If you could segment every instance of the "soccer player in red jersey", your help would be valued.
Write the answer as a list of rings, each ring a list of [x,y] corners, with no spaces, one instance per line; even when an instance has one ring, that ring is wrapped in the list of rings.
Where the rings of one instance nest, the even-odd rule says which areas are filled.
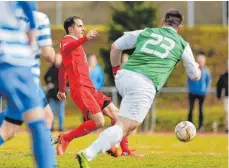
[[[86,36],[84,36],[85,30],[82,20],[78,16],[73,16],[66,19],[64,23],[64,28],[67,34],[61,41],[60,47],[60,51],[62,56],[62,64],[59,71],[59,91],[57,97],[62,101],[66,99],[65,91],[66,91],[65,85],[67,76],[69,81],[70,86],[70,90],[71,96],[74,102],[81,110],[86,121],[73,130],[67,133],[59,135],[57,141],[57,155],[63,155],[69,143],[74,139],[88,134],[94,130],[98,129],[103,127],[105,121],[103,115],[108,116],[114,123],[120,110],[112,103],[110,98],[105,96],[102,92],[96,90],[94,87],[89,75],[89,69],[85,53],[83,48],[81,45],[90,40],[96,37],[98,34],[97,30],[94,29],[89,31]],[[133,155],[133,153],[128,147],[128,140],[126,136],[120,144],[122,151],[122,155]],[[112,150],[113,154],[117,157],[117,150]]]

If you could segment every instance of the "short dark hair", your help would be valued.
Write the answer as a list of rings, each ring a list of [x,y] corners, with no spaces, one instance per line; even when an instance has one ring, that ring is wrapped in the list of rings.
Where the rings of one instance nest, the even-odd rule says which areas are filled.
[[[176,29],[181,24],[183,20],[183,16],[182,15],[178,10],[174,9],[170,9],[166,14],[164,19],[166,24],[167,25],[168,25]]]
[[[74,26],[75,25],[75,21],[76,19],[80,19],[80,17],[76,16],[71,16],[67,18],[64,22],[64,27],[66,34],[69,34],[68,28]]]

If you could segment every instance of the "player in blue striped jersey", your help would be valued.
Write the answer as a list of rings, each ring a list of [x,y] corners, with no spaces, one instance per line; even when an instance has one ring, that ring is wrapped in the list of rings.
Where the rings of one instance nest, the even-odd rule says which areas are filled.
[[[4,2],[0,1],[0,9],[1,13],[0,18],[0,89],[0,96],[5,97],[8,101],[7,107],[8,111],[0,129],[0,146],[8,139],[7,135],[15,125],[20,125],[19,118],[23,117],[24,121],[27,123],[32,135],[33,145],[33,149],[35,156],[37,167],[42,168],[53,168],[53,155],[50,140],[48,134],[46,125],[44,121],[44,113],[41,107],[41,101],[39,97],[36,93],[37,85],[34,81],[31,71],[31,66],[35,66],[35,60],[31,54],[32,52],[29,46],[33,44],[33,31],[35,27],[32,11],[29,6],[29,2]],[[25,30],[20,24],[19,21],[16,17],[17,4],[19,4],[22,8],[29,21],[28,34]]]
[[[25,13],[31,20],[33,17],[32,13],[27,9],[30,9],[28,5],[26,6],[27,3],[23,2],[8,2],[1,1],[0,4],[0,9],[1,13],[0,18],[0,42],[1,47],[0,52],[0,63],[8,63],[12,65],[21,66],[31,66],[35,64],[34,60],[31,56],[31,50],[28,45],[32,41],[34,41],[34,35],[31,34],[35,34],[34,30],[35,26],[35,22],[30,22],[29,29],[34,31],[28,31],[29,35],[22,31],[20,26],[19,25],[19,20],[15,17],[17,9],[17,3],[21,4],[22,3],[24,8],[23,10],[28,13]]]
[[[34,77],[34,80],[37,85],[37,89],[38,95],[42,100],[42,106],[44,109],[45,113],[45,117],[48,128],[51,129],[54,117],[50,107],[47,103],[47,101],[44,93],[40,85],[40,54],[42,54],[48,61],[53,62],[53,58],[55,58],[55,52],[52,46],[51,34],[50,27],[50,23],[48,17],[43,13],[37,11],[33,11],[34,16],[36,21],[37,36],[37,40],[34,43],[32,49],[32,55],[35,60],[36,64],[32,66],[31,71]],[[28,24],[28,20],[24,15],[20,9],[17,15],[19,17],[18,18],[21,22],[22,26],[26,28]],[[8,110],[3,111],[5,112],[0,113],[1,116],[5,115],[8,111]],[[19,127],[14,127],[15,132],[17,132],[17,130],[21,127],[17,126]],[[20,122],[22,123],[22,118],[20,118]],[[8,136],[14,136],[14,134],[12,134]],[[60,60],[56,60],[57,62]]]
[[[32,55],[34,58],[36,62],[36,64],[32,67],[31,71],[34,77],[35,82],[37,85],[37,91],[39,96],[42,100],[42,105],[45,111],[45,117],[48,128],[52,129],[51,128],[54,117],[50,107],[47,103],[47,101],[44,93],[40,85],[40,56],[42,55],[46,60],[50,62],[55,63],[55,52],[52,46],[51,32],[50,27],[50,23],[49,19],[46,14],[39,12],[34,10],[33,13],[36,23],[37,37],[35,42],[32,46]],[[18,13],[18,17],[25,28],[28,26],[28,20],[20,10]]]

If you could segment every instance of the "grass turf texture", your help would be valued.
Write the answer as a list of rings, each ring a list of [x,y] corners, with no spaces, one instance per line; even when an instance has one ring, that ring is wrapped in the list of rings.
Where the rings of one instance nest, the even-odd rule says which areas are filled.
[[[183,143],[178,141],[173,133],[156,133],[154,134],[139,134],[130,137],[130,146],[139,153],[145,154],[144,158],[125,157],[113,158],[105,154],[102,154],[95,158],[91,163],[92,168],[140,168],[138,167],[145,168],[226,168],[228,164],[227,143],[228,138],[227,138],[226,134],[198,134],[194,140],[188,143]],[[0,147],[0,168],[30,168],[34,167],[33,162],[29,148],[29,139],[27,133],[19,133],[16,138],[6,143],[4,146]],[[69,146],[64,156],[58,156],[58,164],[60,168],[79,168],[78,164],[75,159],[76,153],[89,145],[92,141],[98,137],[98,134],[93,133],[89,135],[72,141]]]
[[[181,122],[179,121],[187,120],[187,108],[157,108],[155,109],[156,117],[156,125],[155,130],[158,131],[173,131],[177,123]],[[219,105],[211,107],[206,105],[205,110],[205,117],[204,122],[205,130],[208,131],[213,131],[213,126],[211,125],[215,122],[219,123],[218,124],[218,131],[223,132],[224,130],[224,112],[223,105],[219,104]],[[64,124],[64,128],[67,130],[72,129],[78,126],[82,121],[82,116],[81,112],[77,109],[75,105],[74,105],[70,108],[66,108],[66,116]],[[197,102],[193,113],[193,122],[196,127],[198,127],[198,119],[199,111],[198,113]],[[105,125],[106,127],[110,125],[110,121],[106,116],[106,121]],[[55,126],[56,131],[58,127],[58,118],[56,117]],[[158,104],[160,103],[159,101]]]

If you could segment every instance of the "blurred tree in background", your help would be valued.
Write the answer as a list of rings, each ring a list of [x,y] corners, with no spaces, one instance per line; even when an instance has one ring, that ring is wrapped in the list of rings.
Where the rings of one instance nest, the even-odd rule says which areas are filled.
[[[106,80],[106,85],[112,85],[114,84],[111,65],[110,62],[110,47],[113,42],[117,39],[123,35],[123,32],[128,31],[132,31],[136,30],[143,29],[146,27],[153,27],[157,26],[158,21],[157,23],[156,16],[157,10],[155,6],[150,2],[137,2],[125,1],[127,2],[123,2],[123,8],[121,9],[112,8],[113,12],[112,17],[112,21],[108,26],[109,29],[108,34],[108,41],[107,46],[101,49],[100,50],[100,54],[104,62],[105,66],[105,72],[108,76],[108,80]],[[133,49],[131,50],[124,51],[124,52],[130,54],[135,50]]]

